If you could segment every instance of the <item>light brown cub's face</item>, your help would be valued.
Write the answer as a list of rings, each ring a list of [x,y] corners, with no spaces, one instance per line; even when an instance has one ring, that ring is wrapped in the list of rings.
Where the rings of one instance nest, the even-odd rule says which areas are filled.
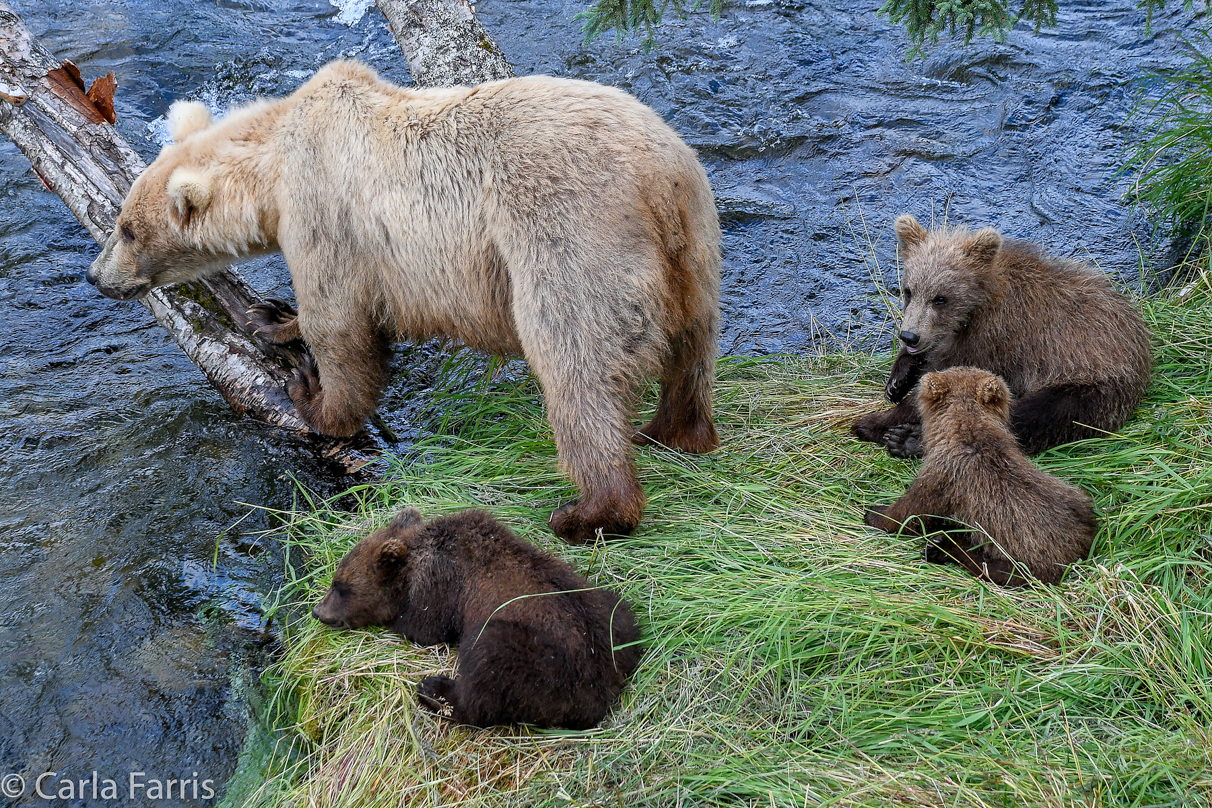
[[[1005,382],[998,376],[982,369],[961,366],[926,374],[922,377],[918,394],[919,406],[924,418],[929,421],[946,413],[954,415],[965,414],[971,417],[989,417],[1003,423],[1008,422],[1010,395]]]
[[[982,282],[1002,243],[1001,235],[990,228],[972,234],[964,232],[926,231],[913,216],[905,215],[898,218],[895,225],[902,261],[902,294],[903,304],[900,340],[907,353],[924,355],[947,345],[968,323],[975,310],[985,304],[989,298]]]
[[[312,609],[312,616],[334,629],[351,629],[374,625],[389,625],[400,615],[405,605],[399,601],[398,593],[404,589],[400,580],[408,551],[407,544],[408,531],[421,527],[420,513],[413,509],[408,509],[395,518],[391,524],[363,539],[343,558],[334,574],[332,585],[324,597]]]
[[[179,166],[183,147],[169,145],[133,184],[119,214],[116,227],[104,244],[103,249],[88,271],[87,278],[105,296],[120,300],[139,298],[152,288],[193,279],[222,266],[231,258],[202,249],[193,236],[191,226],[202,213],[195,201],[201,201],[195,171]]]

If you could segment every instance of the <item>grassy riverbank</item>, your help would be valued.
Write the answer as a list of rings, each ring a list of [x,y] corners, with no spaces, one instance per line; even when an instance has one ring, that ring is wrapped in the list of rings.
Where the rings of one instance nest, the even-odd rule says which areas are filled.
[[[1206,278],[1185,291],[1141,303],[1159,344],[1159,370],[1147,402],[1123,434],[1048,452],[1040,465],[1091,491],[1105,520],[1091,557],[1058,586],[1019,593],[981,584],[956,569],[924,564],[920,542],[877,533],[860,522],[865,504],[893,500],[918,468],[848,437],[848,422],[877,405],[888,357],[851,354],[776,361],[724,361],[716,403],[724,449],[706,458],[645,449],[637,454],[651,504],[636,536],[591,548],[564,547],[549,534],[544,519],[574,491],[555,471],[555,453],[533,381],[488,383],[482,393],[443,399],[437,431],[379,485],[354,490],[355,513],[303,501],[281,536],[294,562],[281,613],[301,614],[323,592],[337,561],[359,536],[406,504],[431,514],[487,506],[524,537],[567,558],[594,580],[626,593],[643,623],[648,651],[620,707],[593,732],[479,731],[444,724],[417,707],[413,689],[418,678],[454,666],[448,649],[417,648],[383,631],[331,632],[308,618],[287,623],[283,658],[272,672],[287,733],[278,758],[292,741],[296,757],[265,784],[256,800],[265,805],[383,806],[444,804],[521,806],[840,805],[1207,805],[1212,796],[1212,291]]]

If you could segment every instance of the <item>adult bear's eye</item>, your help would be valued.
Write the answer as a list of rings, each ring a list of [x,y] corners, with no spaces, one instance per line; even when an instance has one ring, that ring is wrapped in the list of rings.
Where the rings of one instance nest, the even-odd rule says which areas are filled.
[[[120,228],[120,234],[122,239],[127,242],[132,242],[136,239],[133,232],[127,225],[122,225]]]
[[[942,306],[946,305],[947,301],[947,297],[941,295],[934,298],[932,302],[934,306]]]

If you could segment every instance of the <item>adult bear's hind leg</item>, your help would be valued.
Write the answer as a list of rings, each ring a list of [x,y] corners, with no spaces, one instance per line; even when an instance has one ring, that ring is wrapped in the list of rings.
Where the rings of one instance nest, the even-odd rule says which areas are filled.
[[[712,390],[715,374],[716,339],[714,321],[703,321],[671,340],[661,371],[661,391],[657,411],[653,419],[633,437],[634,442],[641,445],[657,444],[691,453],[706,453],[718,448],[720,441],[712,419]]]

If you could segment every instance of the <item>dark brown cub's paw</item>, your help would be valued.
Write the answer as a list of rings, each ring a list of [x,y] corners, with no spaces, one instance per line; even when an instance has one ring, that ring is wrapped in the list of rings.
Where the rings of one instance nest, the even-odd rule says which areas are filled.
[[[454,693],[456,684],[454,680],[443,676],[429,676],[419,682],[417,688],[418,701],[429,710],[445,718],[453,718],[456,703]]]
[[[853,435],[863,441],[881,443],[885,429],[883,423],[883,413],[871,413],[857,419],[853,424],[851,430]]]

